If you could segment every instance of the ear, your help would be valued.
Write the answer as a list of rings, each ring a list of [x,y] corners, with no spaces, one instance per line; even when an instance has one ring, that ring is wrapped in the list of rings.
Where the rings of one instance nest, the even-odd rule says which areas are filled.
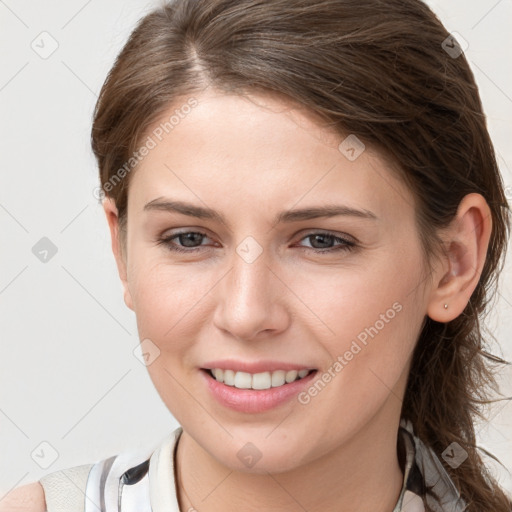
[[[127,267],[127,263],[125,255],[121,245],[121,240],[119,234],[120,229],[119,224],[118,210],[113,199],[109,197],[105,197],[102,204],[105,212],[111,235],[111,244],[113,253],[115,258],[118,271],[124,290],[124,301],[128,308],[134,310],[133,303],[128,284]]]
[[[476,193],[472,193],[465,196],[459,206],[456,217],[442,236],[445,243],[446,259],[441,267],[441,274],[435,275],[438,284],[432,288],[427,309],[428,316],[435,321],[446,323],[456,318],[462,313],[478,283],[486,258],[492,226],[492,220],[490,208],[482,195]]]

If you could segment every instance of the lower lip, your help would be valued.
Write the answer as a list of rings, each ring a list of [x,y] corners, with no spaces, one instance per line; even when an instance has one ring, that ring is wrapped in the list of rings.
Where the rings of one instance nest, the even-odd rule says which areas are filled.
[[[214,379],[207,370],[201,369],[201,371],[208,387],[217,401],[228,408],[241,412],[248,413],[257,413],[266,411],[285,403],[293,398],[306,387],[315,378],[317,371],[312,372],[304,378],[295,381],[284,385],[263,390],[241,389],[223,384]]]

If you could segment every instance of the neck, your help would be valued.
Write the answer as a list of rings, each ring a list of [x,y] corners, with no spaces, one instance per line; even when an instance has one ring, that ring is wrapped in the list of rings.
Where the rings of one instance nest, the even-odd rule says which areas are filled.
[[[395,409],[384,406],[376,416],[348,442],[312,462],[289,471],[276,474],[255,474],[235,471],[219,463],[184,431],[180,437],[176,455],[178,500],[181,512],[195,511],[206,512],[224,512],[228,503],[230,510],[295,512],[302,509],[310,512],[331,511],[356,512],[371,510],[375,512],[391,512],[397,503],[403,483],[403,475],[398,460],[397,451],[398,421]],[[390,413],[390,409],[395,415],[395,420],[390,422]]]

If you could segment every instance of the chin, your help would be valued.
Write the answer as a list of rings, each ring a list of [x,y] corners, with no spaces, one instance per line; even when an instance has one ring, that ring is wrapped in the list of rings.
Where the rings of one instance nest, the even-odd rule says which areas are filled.
[[[294,441],[289,445],[278,440],[270,440],[266,437],[269,431],[266,427],[256,439],[254,435],[243,436],[237,432],[231,444],[220,452],[218,451],[219,445],[212,446],[212,450],[208,450],[212,456],[225,466],[234,471],[252,474],[280,473],[292,470],[298,467],[303,463],[304,457],[299,451],[300,446],[304,446],[303,442],[298,443]],[[289,436],[290,441],[299,437]]]

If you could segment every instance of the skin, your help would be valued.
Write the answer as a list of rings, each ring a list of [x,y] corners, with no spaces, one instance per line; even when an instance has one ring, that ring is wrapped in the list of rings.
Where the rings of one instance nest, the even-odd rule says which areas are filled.
[[[109,197],[103,203],[127,306],[135,311],[140,339],[150,338],[161,354],[147,367],[152,380],[166,406],[184,429],[177,450],[178,498],[182,512],[193,508],[201,512],[233,510],[258,511],[392,511],[404,482],[396,451],[400,413],[412,352],[426,314],[439,322],[449,322],[463,311],[478,281],[484,263],[491,229],[490,211],[482,195],[470,194],[461,202],[456,220],[442,235],[448,253],[434,263],[428,276],[421,271],[424,261],[415,220],[414,199],[406,186],[395,177],[383,156],[369,147],[354,161],[349,161],[337,148],[344,138],[323,128],[313,114],[276,95],[254,93],[249,97],[230,95],[209,89],[196,96],[198,103],[144,159],[130,177],[126,240],[120,235],[117,208]],[[319,375],[327,371],[366,327],[372,326],[397,301],[402,308],[306,406],[294,399],[267,412],[254,414],[236,412],[217,403],[205,385],[199,370],[208,360],[227,358],[243,360],[275,359],[319,369]],[[272,219],[281,210],[324,205],[330,203],[373,211],[378,220],[341,216],[273,225]],[[226,223],[164,211],[144,211],[144,205],[158,198],[170,198],[217,210],[225,217]],[[190,243],[201,249],[187,254],[174,252],[156,241],[179,231],[205,232],[207,236]],[[253,263],[247,263],[235,250],[247,236],[253,236],[263,251]],[[355,249],[324,252],[341,244],[334,239],[321,240],[307,235],[325,231],[357,241]],[[263,456],[252,468],[246,467],[236,455],[247,442],[252,442]],[[187,250],[187,239],[173,238],[175,244]],[[185,98],[161,118],[168,118]]]
[[[233,510],[392,511],[404,479],[397,461],[396,443],[401,404],[412,353],[424,316],[446,323],[462,313],[479,280],[491,233],[490,209],[481,194],[466,195],[451,226],[441,233],[447,256],[434,261],[427,277],[420,270],[424,262],[414,218],[414,200],[404,185],[395,178],[382,155],[368,147],[353,163],[337,150],[343,138],[321,128],[318,118],[277,95],[228,96],[209,89],[197,98],[200,102],[142,161],[130,178],[127,237],[121,237],[115,203],[107,197],[103,204],[112,238],[112,247],[124,289],[124,301],[136,314],[140,339],[150,338],[161,353],[147,368],[163,401],[184,429],[176,455],[178,498],[181,510],[218,511]],[[242,360],[275,359],[319,368],[319,375],[326,373],[338,356],[342,357],[358,334],[374,323],[397,301],[403,309],[378,332],[306,406],[294,400],[265,413],[245,414],[222,408],[209,394],[197,369],[207,360],[230,357]],[[320,205],[330,202],[373,211],[378,221],[339,216],[273,226],[271,218],[282,209]],[[225,216],[227,224],[159,211],[143,212],[144,204],[163,195],[216,209]],[[46,510],[44,493],[39,481],[14,489],[0,500],[0,512],[15,510],[37,512]],[[195,243],[204,249],[188,255],[175,253],[155,242],[159,236],[180,228],[208,233]],[[340,241],[305,236],[319,230],[357,239],[357,250],[315,254],[311,248],[340,246]],[[252,236],[264,252],[253,262],[248,264],[235,250],[247,236]],[[260,460],[250,469],[239,460],[236,453],[250,440],[262,454]],[[175,111],[175,104],[162,119]]]
[[[44,512],[47,510],[43,486],[38,482],[32,482],[32,483],[13,489],[5,496],[0,501],[0,512]]]

